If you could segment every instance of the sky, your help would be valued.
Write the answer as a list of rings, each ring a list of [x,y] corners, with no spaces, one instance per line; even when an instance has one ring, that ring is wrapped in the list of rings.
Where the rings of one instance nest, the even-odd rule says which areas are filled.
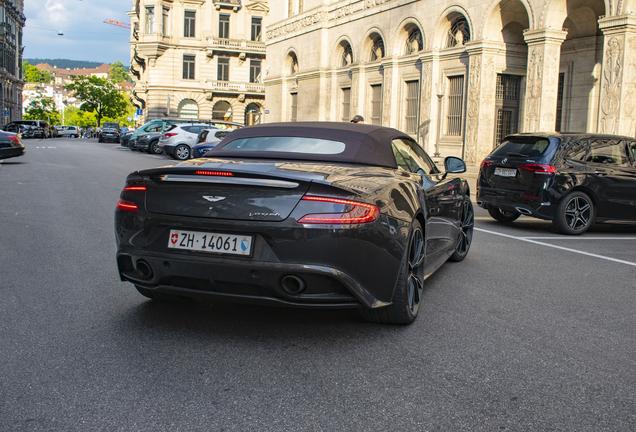
[[[23,32],[24,58],[38,58],[83,60],[111,63],[119,60],[125,65],[130,65],[130,30],[102,22],[108,19],[130,24],[130,17],[125,13],[132,9],[133,0],[24,0],[24,13],[27,19]],[[57,35],[61,31],[63,35]]]

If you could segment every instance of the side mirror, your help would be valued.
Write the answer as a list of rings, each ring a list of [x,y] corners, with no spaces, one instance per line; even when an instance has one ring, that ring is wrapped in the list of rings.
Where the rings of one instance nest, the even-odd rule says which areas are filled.
[[[448,175],[448,173],[463,173],[467,171],[466,165],[462,159],[453,156],[445,157],[444,163],[445,171]]]

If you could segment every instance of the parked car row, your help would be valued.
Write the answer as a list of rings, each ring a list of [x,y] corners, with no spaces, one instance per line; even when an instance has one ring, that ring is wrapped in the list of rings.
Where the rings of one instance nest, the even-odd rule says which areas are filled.
[[[122,139],[121,145],[128,147],[132,150],[144,151],[150,154],[159,154],[164,153],[178,160],[186,160],[192,158],[200,157],[212,148],[233,130],[243,128],[242,124],[232,122],[183,119],[158,119],[150,122],[140,127],[133,133]]]

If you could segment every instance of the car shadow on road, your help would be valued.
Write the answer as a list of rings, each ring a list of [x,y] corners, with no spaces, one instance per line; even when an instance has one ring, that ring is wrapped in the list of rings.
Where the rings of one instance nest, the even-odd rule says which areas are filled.
[[[28,162],[24,161],[20,161],[2,160],[0,158],[0,165],[19,165],[28,164]]]
[[[251,339],[260,337],[287,338],[308,337],[318,339],[328,338],[336,336],[347,339],[360,339],[365,340],[367,336],[378,335],[395,335],[407,331],[422,331],[425,324],[425,317],[408,326],[377,324],[366,322],[361,316],[358,309],[309,309],[263,306],[237,303],[195,300],[182,303],[169,303],[142,299],[139,303],[123,312],[117,320],[122,332],[129,333],[131,331],[155,335],[157,331],[190,336],[194,334],[204,338],[228,338]]]

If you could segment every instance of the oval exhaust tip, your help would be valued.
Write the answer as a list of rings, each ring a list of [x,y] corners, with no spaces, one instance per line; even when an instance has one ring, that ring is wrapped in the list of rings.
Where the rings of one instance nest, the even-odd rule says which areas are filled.
[[[285,292],[292,294],[300,294],[306,290],[306,284],[303,279],[297,276],[293,275],[289,275],[282,278],[281,285]]]
[[[136,264],[136,270],[139,275],[144,279],[148,279],[152,278],[153,274],[152,268],[150,266],[146,261],[142,260],[138,260]]]

